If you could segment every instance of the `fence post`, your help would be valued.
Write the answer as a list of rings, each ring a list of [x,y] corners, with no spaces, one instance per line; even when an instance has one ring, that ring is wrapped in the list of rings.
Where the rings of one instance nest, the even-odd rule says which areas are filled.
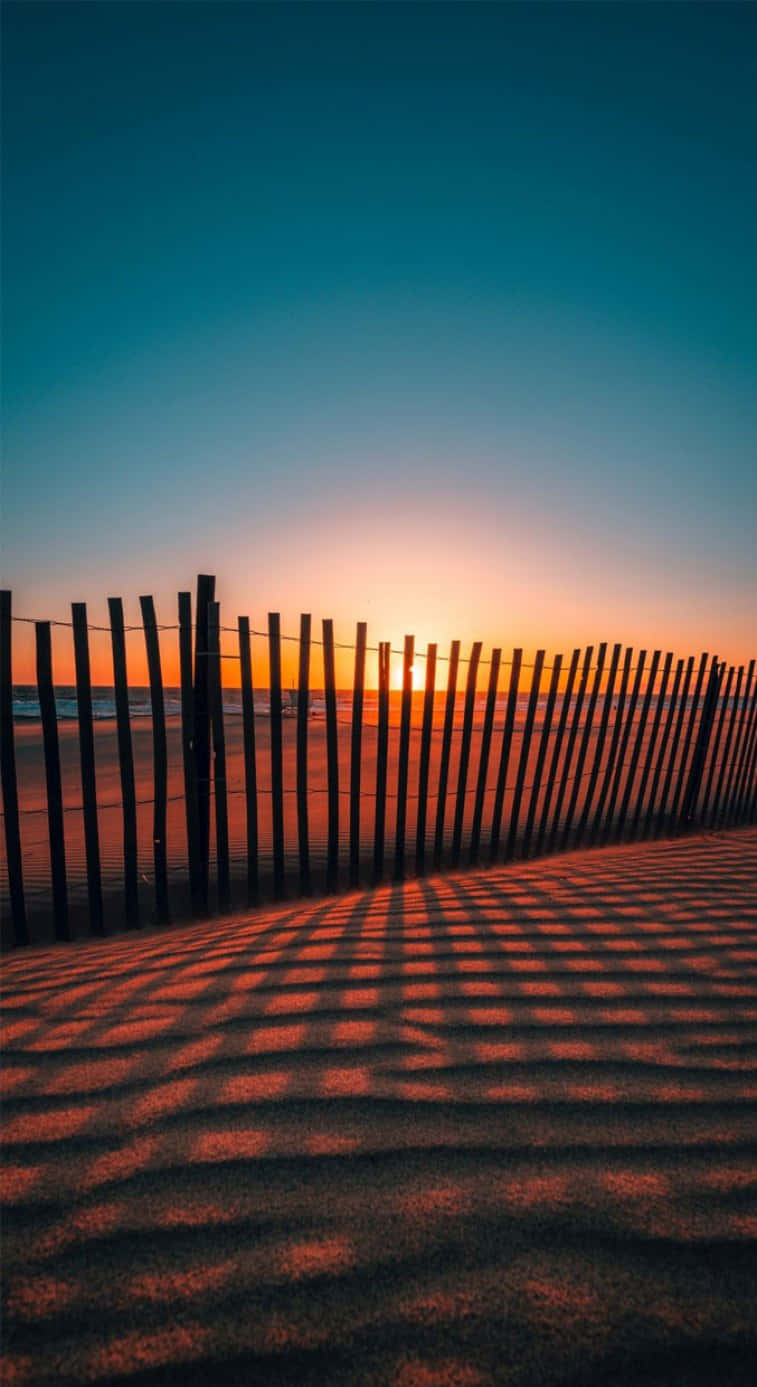
[[[199,842],[200,848],[199,871],[199,891],[202,913],[207,914],[209,910],[210,799],[210,725],[208,691],[209,668],[208,649],[208,609],[215,596],[215,579],[213,575],[199,574],[197,581],[195,655],[194,715],[194,734]]]
[[[362,733],[367,627],[365,622],[357,622],[352,707],[350,780],[350,885],[354,887],[359,884],[360,874],[360,812]]]
[[[580,723],[580,718],[589,677],[594,646],[587,646],[585,651],[580,680],[570,725],[568,739],[553,816],[550,838],[550,848],[554,847],[559,834],[560,816],[568,784],[573,753]]]
[[[242,706],[245,780],[247,873],[247,906],[257,904],[259,896],[257,785],[254,711],[254,692],[249,617],[238,616],[238,627]]]
[[[280,613],[268,613],[269,666],[269,702],[271,773],[273,848],[274,892],[278,899],[283,898],[285,882],[283,808],[282,710]]]
[[[630,839],[634,839],[637,833],[643,807],[644,799],[653,761],[656,744],[662,717],[664,703],[673,657],[672,652],[667,652],[665,658],[661,680],[655,703],[655,710],[637,796],[629,832]]]
[[[458,779],[453,830],[451,861],[452,866],[457,866],[460,859],[466,788],[475,701],[477,675],[482,647],[482,642],[473,642],[469,662],[466,686],[462,735],[458,771]]]
[[[702,824],[706,823],[710,797],[717,764],[717,760],[734,673],[734,666],[729,666],[726,681],[725,691],[722,693],[723,676],[726,668],[723,662],[720,672],[720,708],[715,736],[712,742],[709,763],[709,770],[700,812]]]
[[[415,860],[416,875],[423,875],[425,868],[426,834],[428,787],[431,739],[434,710],[435,680],[437,645],[431,642],[427,647],[423,718],[419,768]]]
[[[229,850],[226,764],[220,641],[220,604],[213,601],[209,606],[208,615],[209,687],[214,764],[213,783],[215,810],[218,905],[222,914],[231,910],[231,896]]]
[[[582,775],[592,729],[594,713],[599,693],[607,648],[606,642],[601,642],[598,648],[597,664],[582,737],[579,746],[579,751],[574,774],[574,781],[562,837],[563,848],[567,845],[573,818],[580,792]]]
[[[615,764],[602,841],[606,843],[612,834],[614,813],[623,772],[625,768],[625,757],[632,730],[634,715],[638,701],[646,659],[647,650],[639,650],[636,673],[629,701],[627,714],[620,735],[617,752],[617,759]]]
[[[378,649],[378,718],[374,842],[373,876],[375,884],[380,882],[383,876],[384,860],[386,793],[389,708],[390,646],[388,642],[380,642]]]
[[[683,660],[679,659],[677,663],[672,689],[668,703],[668,708],[664,724],[659,754],[656,762],[648,804],[642,832],[644,838],[650,834],[659,784],[665,759],[666,752],[675,717],[675,712],[684,667]]]
[[[506,712],[495,793],[489,851],[489,862],[494,863],[498,855],[506,787],[506,781],[517,706],[518,690],[522,659],[522,649],[516,647],[513,651]]]
[[[509,827],[506,856],[509,860],[514,856],[521,803],[530,750],[531,740],[538,702],[545,652],[541,649],[536,652],[525,722],[522,736],[520,754]]]
[[[202,858],[199,827],[197,777],[195,753],[194,704],[192,681],[192,664],[193,646],[191,592],[179,592],[178,599],[182,754],[189,881],[192,914],[198,918],[203,912],[202,875]]]
[[[531,790],[521,851],[522,858],[527,859],[529,854],[538,798],[541,790],[543,769],[548,746],[562,665],[562,654],[556,654],[553,661],[552,672],[539,742],[537,758]]]
[[[682,800],[679,827],[684,828],[689,826],[693,817],[701,783],[707,750],[713,726],[720,679],[718,660],[715,654],[712,658],[710,673],[696,741],[694,748],[686,789]]]
[[[700,699],[701,691],[707,666],[708,652],[702,652],[689,717],[686,727],[677,780],[670,813],[671,825],[676,822],[684,786],[687,778],[687,767],[688,755]]]
[[[620,687],[615,707],[610,745],[606,763],[602,777],[600,790],[589,836],[589,843],[593,845],[598,837],[603,826],[602,822],[605,805],[612,781],[623,724],[623,718],[633,657],[633,648],[627,647],[625,652]]]
[[[135,783],[129,708],[123,606],[120,597],[108,598],[112,652],[123,821],[125,919],[128,928],[136,928],[139,923],[137,834]]]
[[[2,782],[5,834],[12,918],[15,945],[23,945],[29,942],[24,893],[13,719],[11,641],[12,625],[11,590],[0,590],[0,777]]]
[[[96,794],[93,719],[86,603],[72,603],[72,613],[80,750],[80,756],[90,928],[92,933],[98,935],[104,934],[101,876]]]
[[[338,742],[333,621],[325,618],[322,623],[327,753],[328,804],[327,890],[333,892],[337,890],[338,884],[339,837],[339,787]]]
[[[52,670],[50,622],[35,623],[37,679],[44,748],[48,812],[48,821],[55,932],[56,940],[70,939],[68,912],[61,775],[56,706]]]
[[[167,809],[167,750],[164,700],[157,626],[152,596],[141,596],[140,601],[146,646],[150,687],[154,781],[153,847],[154,859],[156,918],[159,923],[169,923],[166,829]]]
[[[757,681],[753,694],[749,720],[744,740],[741,762],[734,791],[734,806],[731,821],[738,822],[743,812],[745,796],[755,739],[755,725],[757,721]]]
[[[614,644],[606,689],[602,707],[602,712],[588,785],[576,831],[576,844],[580,843],[583,838],[593,800],[605,742],[620,655],[622,648],[620,644]]]
[[[412,672],[414,653],[414,636],[406,635],[404,640],[401,715],[398,772],[398,782],[394,858],[394,880],[399,881],[404,879],[405,859],[405,840],[407,805],[408,768],[412,702]]]
[[[459,640],[452,640],[450,650],[444,721],[439,771],[433,864],[436,871],[441,867],[444,842],[444,826],[451,745],[453,729],[460,644]]]
[[[565,689],[563,694],[553,750],[545,788],[539,825],[534,851],[535,856],[540,854],[546,831],[553,790],[557,777],[557,771],[563,739],[569,713],[570,705],[581,649],[573,649]]]
[[[307,783],[308,774],[307,755],[309,703],[309,682],[311,623],[311,615],[303,613],[300,618],[297,713],[297,807],[299,862],[299,888],[301,895],[311,894],[311,883],[309,849]]]
[[[479,855],[482,819],[491,742],[495,712],[501,657],[501,648],[492,649],[483,729],[480,752],[469,853],[469,861],[471,865],[477,862]]]
[[[732,805],[732,794],[737,767],[740,763],[740,751],[743,739],[749,698],[754,670],[755,661],[753,659],[748,668],[741,709],[734,744],[733,756],[727,782],[722,813],[722,822],[724,826],[730,822]]]
[[[641,748],[643,742],[653,691],[661,654],[661,650],[655,650],[653,654],[640,716],[632,751],[630,763],[623,792],[616,831],[617,839],[621,838],[627,816]]]

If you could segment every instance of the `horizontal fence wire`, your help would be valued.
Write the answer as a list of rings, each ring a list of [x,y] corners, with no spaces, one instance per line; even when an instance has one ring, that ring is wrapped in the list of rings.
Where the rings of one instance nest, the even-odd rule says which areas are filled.
[[[52,912],[47,837],[32,825],[56,813],[64,816],[69,905],[90,900],[73,934],[103,928],[98,906],[104,894],[113,909],[108,928],[147,919],[166,924],[188,910],[168,897],[193,879],[191,914],[203,916],[267,898],[402,877],[409,863],[447,868],[481,855],[495,862],[586,845],[753,822],[757,805],[757,691],[753,663],[735,668],[709,655],[679,661],[671,684],[672,653],[660,670],[661,652],[625,650],[622,686],[617,688],[621,647],[616,645],[611,672],[605,644],[573,651],[574,682],[561,655],[548,664],[543,649],[525,663],[520,649],[484,657],[478,641],[469,652],[417,649],[409,636],[403,649],[368,645],[362,622],[354,688],[335,689],[334,652],[357,653],[355,643],[335,641],[332,622],[324,622],[320,640],[303,616],[300,636],[283,632],[275,612],[261,630],[242,617],[236,627],[221,624],[213,576],[200,575],[196,596],[179,594],[179,623],[158,622],[151,598],[141,598],[143,624],[124,625],[121,599],[109,599],[111,627],[88,622],[84,603],[72,607],[73,620],[43,621],[11,613],[11,594],[3,591],[2,735],[5,860],[0,889],[10,900],[14,943],[28,940],[24,874],[37,918]],[[48,659],[44,692],[48,732],[57,719],[67,749],[63,783],[71,789],[79,751],[85,798],[47,800],[56,784],[54,742],[45,786],[33,712],[13,723],[15,687],[9,662],[13,625],[34,626],[41,650],[52,626],[72,632],[77,648],[77,712],[69,718],[58,716]],[[141,738],[137,793],[129,803],[139,822],[139,891],[152,890],[155,898],[137,912],[132,890],[129,921],[123,918],[124,877],[116,869],[121,846],[112,816],[127,817],[123,795],[113,794],[138,725],[151,727],[152,762],[147,763]],[[88,639],[95,632],[109,635],[120,660],[118,760],[97,727],[116,716],[99,712],[93,724],[97,755],[92,759],[92,692],[89,676]],[[151,687],[139,684],[139,712],[129,705],[123,639],[128,632],[146,639]],[[173,712],[175,689],[164,682],[158,633],[179,633],[182,653],[181,714]],[[282,690],[281,646],[300,646],[300,687]],[[379,656],[379,690],[363,690],[365,655]],[[58,827],[56,938],[68,937],[60,925],[62,829]],[[313,685],[308,654],[317,646],[323,658],[325,688]],[[403,660],[403,691],[389,687],[389,659]],[[245,691],[226,685],[221,675],[238,663]],[[17,774],[14,728],[27,726]],[[187,855],[187,833],[196,825],[198,861]],[[424,690],[417,681],[417,665],[429,657]],[[418,769],[423,704],[425,770]],[[273,685],[254,686],[261,662]],[[239,898],[241,867],[247,868],[247,895]],[[543,675],[554,671],[550,704]],[[34,804],[23,803],[35,774]],[[170,729],[168,769],[165,762],[166,728]],[[171,739],[181,723],[179,753]]]

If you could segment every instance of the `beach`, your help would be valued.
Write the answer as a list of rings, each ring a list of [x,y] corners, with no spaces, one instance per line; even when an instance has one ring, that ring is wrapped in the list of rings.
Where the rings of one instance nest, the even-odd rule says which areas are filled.
[[[4,1012],[4,1381],[29,1387],[77,1384],[342,1384],[346,1387],[621,1387],[749,1383],[757,1350],[757,1217],[757,831],[741,829],[670,842],[630,845],[406,883],[165,930],[20,952],[6,962]]]

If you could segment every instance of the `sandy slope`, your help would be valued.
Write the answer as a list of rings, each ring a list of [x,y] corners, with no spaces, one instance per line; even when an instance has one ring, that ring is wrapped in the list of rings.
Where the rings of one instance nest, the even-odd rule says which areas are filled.
[[[7,1383],[349,1384],[353,1387],[509,1384],[740,1384],[750,1382],[757,1298],[757,830],[613,849],[269,910],[248,918],[19,954],[5,964],[4,1364]]]

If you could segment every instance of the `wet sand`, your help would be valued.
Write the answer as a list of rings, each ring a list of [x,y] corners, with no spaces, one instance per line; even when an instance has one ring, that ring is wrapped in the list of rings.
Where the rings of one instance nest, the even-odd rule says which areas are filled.
[[[72,1384],[270,1384],[274,1387],[594,1387],[747,1386],[757,1351],[757,831],[750,829],[442,877],[136,936],[27,951],[5,961],[4,1381],[36,1387]]]

